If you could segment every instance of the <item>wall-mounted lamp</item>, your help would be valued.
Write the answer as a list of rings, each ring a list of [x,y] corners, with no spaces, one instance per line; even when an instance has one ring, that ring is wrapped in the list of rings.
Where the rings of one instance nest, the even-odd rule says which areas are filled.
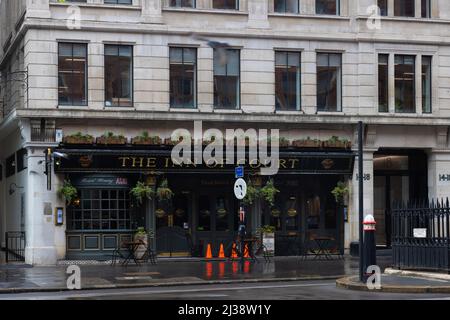
[[[14,194],[16,190],[14,189],[24,189],[24,187],[17,186],[17,184],[13,183],[11,185],[10,183],[9,191],[9,195],[13,195]]]

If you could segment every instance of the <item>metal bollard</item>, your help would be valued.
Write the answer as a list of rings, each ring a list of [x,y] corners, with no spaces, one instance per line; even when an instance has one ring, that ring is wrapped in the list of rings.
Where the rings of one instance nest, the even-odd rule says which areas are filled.
[[[373,274],[368,274],[367,271],[368,267],[377,264],[376,259],[376,245],[375,236],[376,226],[376,222],[373,216],[370,214],[365,217],[363,222],[364,240],[363,250],[364,258],[364,282]]]

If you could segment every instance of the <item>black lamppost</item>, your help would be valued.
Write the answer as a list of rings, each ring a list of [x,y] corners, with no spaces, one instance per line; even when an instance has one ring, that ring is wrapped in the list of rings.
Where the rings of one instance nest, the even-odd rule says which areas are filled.
[[[359,205],[359,271],[360,281],[363,282],[364,278],[364,272],[363,268],[364,264],[363,251],[363,215],[364,211],[363,194],[363,178],[364,180],[363,173],[363,124],[361,120],[358,123],[358,182],[359,186],[358,189],[359,197],[358,195]]]

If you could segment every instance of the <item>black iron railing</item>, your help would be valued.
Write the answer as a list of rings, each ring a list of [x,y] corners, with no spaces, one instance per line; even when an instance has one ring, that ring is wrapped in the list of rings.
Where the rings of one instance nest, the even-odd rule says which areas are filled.
[[[25,262],[25,247],[26,243],[25,232],[6,232],[5,238],[6,242],[6,263],[13,262]]]
[[[448,197],[446,200],[420,201],[396,204],[392,212],[392,250],[394,267],[401,269],[408,269],[429,270],[450,272],[450,261],[449,257],[450,253],[450,207]]]

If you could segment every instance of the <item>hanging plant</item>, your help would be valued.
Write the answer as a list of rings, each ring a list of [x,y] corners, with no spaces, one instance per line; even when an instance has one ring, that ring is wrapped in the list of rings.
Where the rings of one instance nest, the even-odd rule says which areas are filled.
[[[168,180],[166,179],[164,179],[161,183],[157,189],[156,194],[159,201],[168,201],[172,199],[174,194],[170,188],[169,189]]]
[[[242,201],[244,205],[249,206],[253,205],[254,202],[261,197],[261,189],[257,187],[256,188],[251,180],[247,182],[247,191],[246,195]]]
[[[133,189],[131,189],[130,193],[132,197],[136,200],[139,205],[142,205],[144,199],[152,200],[154,196],[154,192],[153,188],[140,181],[139,181]]]
[[[349,193],[349,189],[344,182],[340,181],[339,181],[336,186],[331,192],[335,198],[335,199],[338,204],[342,204],[345,198],[348,194]]]
[[[273,179],[269,179],[265,186],[261,188],[261,195],[264,200],[271,206],[269,207],[273,207],[275,203],[275,200],[276,194],[280,192],[279,190],[275,188],[274,182]]]
[[[59,197],[64,199],[67,205],[70,205],[74,199],[76,199],[78,195],[78,191],[77,190],[72,184],[70,180],[65,180],[62,187],[58,190],[58,195]]]

